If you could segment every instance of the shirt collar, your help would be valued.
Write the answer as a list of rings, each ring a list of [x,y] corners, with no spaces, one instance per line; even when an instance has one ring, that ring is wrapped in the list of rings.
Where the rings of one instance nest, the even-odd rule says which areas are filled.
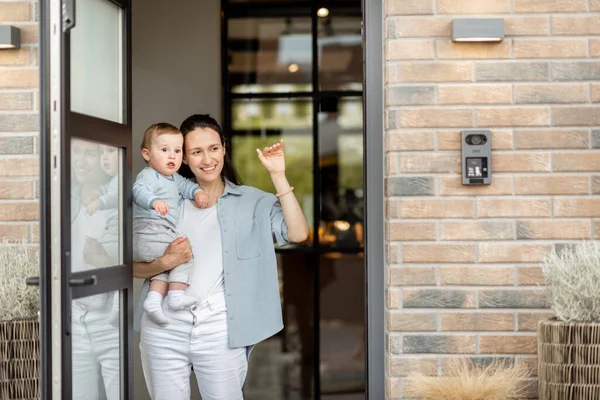
[[[225,179],[225,186],[224,190],[223,195],[231,194],[236,195],[241,195],[242,193],[240,187],[241,186],[236,185],[229,181],[230,180]]]

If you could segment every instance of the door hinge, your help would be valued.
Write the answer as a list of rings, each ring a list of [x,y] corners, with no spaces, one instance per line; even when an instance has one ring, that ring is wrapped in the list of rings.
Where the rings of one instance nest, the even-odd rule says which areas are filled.
[[[76,19],[75,10],[75,0],[62,0],[62,8],[63,28],[63,32],[67,32],[72,29],[75,25],[75,17]]]

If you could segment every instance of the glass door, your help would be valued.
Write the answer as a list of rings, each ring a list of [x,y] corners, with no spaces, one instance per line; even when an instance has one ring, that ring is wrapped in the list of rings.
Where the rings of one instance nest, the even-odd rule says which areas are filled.
[[[42,158],[42,219],[41,223],[42,271],[40,282],[42,298],[42,398],[67,399],[131,399],[132,347],[131,168],[130,9],[130,0],[51,0],[42,2],[41,10],[42,48],[42,80],[41,84],[42,120],[41,148]]]

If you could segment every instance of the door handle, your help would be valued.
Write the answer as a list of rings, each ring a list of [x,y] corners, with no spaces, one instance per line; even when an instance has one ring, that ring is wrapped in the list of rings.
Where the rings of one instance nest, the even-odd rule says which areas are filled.
[[[26,285],[29,286],[39,286],[40,284],[40,277],[28,277],[30,278],[26,278]]]
[[[82,278],[70,278],[69,281],[69,285],[78,287],[83,286],[91,286],[96,284],[97,282],[97,277],[94,275],[91,276]]]

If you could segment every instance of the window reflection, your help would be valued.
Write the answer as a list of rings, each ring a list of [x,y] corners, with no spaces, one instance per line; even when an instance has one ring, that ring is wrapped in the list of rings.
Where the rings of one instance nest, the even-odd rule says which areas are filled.
[[[72,254],[71,271],[76,272],[105,267],[120,265],[119,210],[119,195],[120,157],[118,148],[80,139],[73,139],[71,149],[71,249]]]
[[[361,17],[336,17],[331,15],[327,17],[318,19],[319,77],[319,85],[321,90],[349,90],[362,91],[362,65],[363,61],[361,27]]]
[[[228,69],[230,85],[233,92],[237,91],[237,87],[241,85],[254,84],[265,85],[288,84],[300,85],[312,83],[312,56],[311,23],[310,18],[291,18],[255,18],[233,19],[228,22]]]
[[[364,195],[363,190],[363,154],[362,131],[362,111],[359,119],[354,116],[361,107],[356,106],[362,102],[360,98],[342,101],[331,97],[322,99],[319,117],[319,149],[320,157],[319,161],[321,181],[321,221],[319,227],[319,242],[323,245],[349,249],[362,247],[363,243]]]

